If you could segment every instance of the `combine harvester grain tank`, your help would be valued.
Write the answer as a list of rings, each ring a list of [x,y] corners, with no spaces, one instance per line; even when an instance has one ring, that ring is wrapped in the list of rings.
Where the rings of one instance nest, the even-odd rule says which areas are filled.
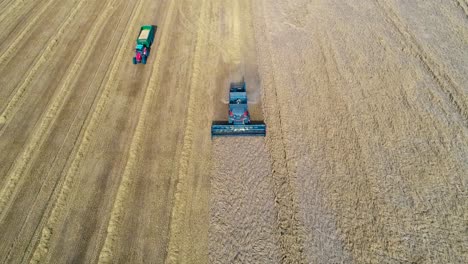
[[[212,137],[221,136],[266,136],[266,124],[262,121],[251,121],[248,109],[248,104],[246,88],[246,83],[243,81],[238,83],[231,83],[229,94],[229,104],[228,121],[214,121],[212,124],[211,133]]]

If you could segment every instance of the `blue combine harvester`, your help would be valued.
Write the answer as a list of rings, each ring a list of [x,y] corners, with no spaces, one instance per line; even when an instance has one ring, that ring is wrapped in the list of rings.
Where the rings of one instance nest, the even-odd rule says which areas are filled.
[[[266,136],[266,124],[262,121],[251,121],[248,109],[246,88],[246,84],[244,81],[239,83],[231,83],[230,87],[229,102],[229,110],[228,121],[213,121],[211,131],[212,136]]]

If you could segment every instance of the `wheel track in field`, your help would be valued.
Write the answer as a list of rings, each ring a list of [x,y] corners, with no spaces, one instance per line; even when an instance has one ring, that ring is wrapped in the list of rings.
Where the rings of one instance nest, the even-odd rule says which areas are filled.
[[[2,0],[4,1],[0,1],[0,10],[3,10],[5,7],[6,6],[13,1],[15,0]]]
[[[3,45],[7,46],[7,39],[17,30],[21,30],[20,26],[24,20],[27,20],[28,16],[37,9],[37,6],[40,5],[40,1],[31,1],[34,3],[27,5],[24,9],[15,10],[18,8],[8,8],[14,10],[7,10],[6,12],[0,13],[0,24],[2,24],[2,29],[3,31],[0,37],[3,38],[3,42],[0,46],[1,48]],[[1,6],[0,10],[4,10]],[[9,19],[4,19],[7,17]],[[33,16],[33,14],[30,15]]]
[[[265,53],[267,64],[262,66],[268,72],[270,72],[271,77],[265,79],[265,83],[264,87],[270,86],[272,91],[268,92],[264,89],[262,96],[263,108],[265,112],[265,117],[269,127],[269,135],[267,138],[267,146],[271,154],[272,164],[272,174],[274,189],[278,212],[277,221],[279,232],[282,261],[285,263],[306,263],[306,258],[304,254],[304,234],[303,225],[300,221],[299,210],[295,195],[294,177],[291,173],[288,164],[290,159],[287,155],[283,127],[281,106],[277,89],[274,75],[272,51],[272,42],[269,35],[266,18],[265,1],[259,3],[261,11],[260,25],[258,27],[264,31],[259,34],[264,35],[266,48]],[[264,40],[255,39],[257,43]],[[268,111],[272,114],[267,115]],[[263,53],[258,51],[257,53]]]
[[[84,141],[82,136],[83,132],[80,132],[75,141],[75,146],[70,155],[70,157],[74,155],[77,156],[78,146]],[[58,189],[62,187],[55,187],[56,192],[51,194],[48,200],[47,204],[52,207],[52,201],[57,201],[60,190]],[[102,93],[102,89],[99,89],[97,95],[93,98],[93,102],[88,114],[93,112],[96,107],[96,103],[101,97]],[[81,131],[85,131],[88,126],[90,122],[89,118],[82,122],[84,124],[81,129]],[[73,120],[72,124],[68,130],[66,135],[66,139],[69,136],[71,129],[76,122],[77,116],[75,116]],[[80,106],[82,110],[85,99],[86,100],[89,89],[92,85],[92,82],[88,87],[88,91],[81,101]],[[38,226],[36,230],[40,228],[45,224],[42,223],[48,219],[43,218]],[[34,239],[33,237],[29,243],[30,245],[29,250],[26,252],[30,252],[28,254],[34,249],[30,248],[33,247],[32,243]],[[65,138],[58,152],[59,153],[65,144],[66,140]],[[48,214],[52,209],[52,208],[47,208],[44,214]],[[61,171],[65,171],[70,167],[66,165]],[[54,186],[61,186],[61,179]],[[128,3],[122,13],[123,15],[128,7]],[[48,179],[51,171],[48,171],[46,178]],[[105,81],[105,76],[101,83],[100,88],[102,85]],[[70,164],[73,160],[68,160],[66,164]],[[116,23],[120,25],[122,19],[119,19],[119,22]],[[24,263],[24,256],[22,261]],[[43,182],[43,185],[47,182]],[[57,158],[57,156],[53,159]],[[109,70],[106,71],[109,72]]]
[[[3,110],[0,116],[0,122],[3,126],[0,130],[0,136],[3,134],[11,117],[18,109],[21,100],[24,94],[30,85],[32,80],[40,68],[46,63],[47,63],[49,58],[52,54],[61,37],[65,32],[67,27],[74,19],[76,15],[86,0],[78,0],[73,3],[79,2],[72,10],[65,21],[61,25],[56,34],[49,41],[38,59],[34,61],[34,65],[29,70],[22,82],[14,90],[14,95],[10,97],[7,106]],[[14,42],[9,48],[0,58],[0,68],[3,68],[3,63],[7,57],[11,56],[16,50],[17,43]],[[15,42],[21,41],[24,36],[16,38]],[[53,1],[50,1],[46,4],[48,5]],[[26,30],[21,33],[26,33]]]
[[[99,255],[98,263],[113,263],[114,251],[114,246],[121,232],[121,222],[125,209],[124,203],[128,199],[129,191],[133,183],[132,178],[137,162],[138,155],[142,145],[143,136],[145,129],[145,124],[154,95],[160,90],[159,82],[160,78],[159,71],[162,56],[157,56],[153,65],[150,79],[146,89],[136,128],[130,144],[129,154],[123,174],[119,185],[114,203],[110,214],[110,218],[107,227],[107,234]],[[176,0],[170,0],[164,25],[159,31],[161,35],[158,49],[161,53],[166,50],[166,45],[169,41],[167,40],[170,29],[172,19]]]
[[[101,28],[112,14],[115,1],[108,1],[100,16],[99,15],[84,42],[83,47],[80,48],[80,52],[75,58],[55,92],[45,113],[41,117],[38,125],[30,139],[26,145],[25,150],[21,153],[20,158],[16,160],[12,170],[7,173],[7,184],[0,190],[0,223],[2,222],[4,215],[8,208],[8,205],[15,192],[16,187],[30,166],[30,161],[36,156],[39,149],[47,138],[48,133],[55,122],[57,118],[72,90],[72,83],[75,79],[79,70],[80,70],[88,57],[91,49],[97,38]],[[111,38],[115,39],[115,32]]]
[[[77,142],[76,152],[74,149],[74,157],[71,162],[60,190],[57,190],[56,198],[51,206],[51,212],[44,227],[40,233],[40,238],[36,246],[33,250],[33,255],[29,263],[39,263],[46,256],[50,242],[51,237],[55,228],[64,212],[68,197],[73,189],[74,179],[80,167],[81,162],[88,152],[91,140],[97,129],[104,110],[109,100],[111,89],[117,87],[118,77],[118,72],[125,56],[125,52],[131,48],[128,40],[133,32],[130,25],[134,25],[137,17],[143,6],[142,4],[143,0],[139,0],[135,5],[126,26],[127,29],[121,39],[123,45],[119,45],[116,58],[113,63],[103,86],[102,92],[91,115],[88,120],[81,137],[81,142]]]
[[[180,156],[178,176],[175,187],[174,196],[174,202],[171,214],[169,229],[169,239],[167,249],[167,255],[165,263],[178,263],[179,251],[179,241],[185,216],[186,206],[186,202],[182,196],[187,188],[187,182],[189,166],[189,162],[192,154],[194,128],[195,124],[193,119],[195,118],[196,104],[201,101],[199,93],[202,59],[201,54],[202,48],[208,44],[209,31],[206,31],[203,26],[198,26],[196,46],[194,52],[192,72],[190,83],[187,115],[182,148]],[[207,0],[203,0],[201,4],[201,12],[199,17],[199,21],[205,21],[207,14]]]
[[[383,14],[383,16],[401,37],[403,46],[408,47],[409,49],[409,53],[414,57],[419,60],[424,69],[427,71],[445,96],[445,98],[453,107],[455,111],[461,118],[465,126],[468,127],[468,105],[463,99],[463,89],[456,84],[449,75],[442,70],[443,67],[435,62],[430,56],[421,46],[411,32],[407,28],[405,24],[401,21],[399,17],[387,2],[386,0],[374,0],[377,6]]]
[[[241,36],[240,38],[241,32],[240,34],[241,28],[240,21],[241,17],[244,18],[240,13],[239,1],[233,1],[233,20],[234,20],[232,36],[230,41],[232,42],[232,46],[231,47],[237,52],[235,52],[233,57],[231,57],[232,63],[237,64],[241,63],[242,52],[241,49]]]
[[[90,85],[86,88],[86,92],[82,99],[80,103],[79,109],[82,109],[85,100],[88,96],[90,89],[96,78],[100,68],[102,68],[103,60],[101,60],[98,69],[92,79]],[[56,153],[58,153],[50,163],[54,163],[57,157],[61,152],[69,135],[72,128],[76,121],[77,115],[73,118],[72,124],[66,134],[65,138],[63,142]],[[7,263],[11,262],[10,257],[13,252],[9,251],[3,262]],[[110,45],[114,40],[117,35],[115,31],[107,46],[106,51]],[[48,171],[45,177],[46,180],[42,183],[41,190],[45,183],[49,181],[50,171]],[[25,224],[28,220],[26,220],[22,225],[22,227],[19,232],[20,235],[23,231]],[[14,245],[21,237],[18,237],[12,244]],[[32,211],[31,211],[25,219],[29,219]],[[3,215],[0,215],[0,224],[3,219]],[[37,201],[36,198],[32,207],[34,208]],[[102,13],[107,13],[107,9],[104,8]],[[128,3],[123,12],[123,14],[128,7]],[[118,23],[117,21],[118,26],[122,20],[120,18]],[[94,39],[91,36],[90,39]],[[51,122],[55,122],[55,118],[54,120]],[[92,28],[91,32],[94,30]],[[92,36],[94,34],[89,34]],[[42,143],[38,146],[42,145],[43,141]],[[30,242],[29,244],[31,244],[31,240]]]
[[[208,32],[212,32],[209,28],[209,26],[202,22],[198,21],[200,24],[198,25],[194,22],[189,19],[185,14],[185,13],[181,8],[179,4],[178,7],[178,13],[181,15],[182,21],[180,21],[183,25],[189,32],[193,32],[193,28],[197,28],[205,33]],[[227,48],[222,45],[221,41],[213,39],[210,39],[210,44],[217,48],[221,53],[223,57],[225,57],[229,58],[225,61],[229,61],[236,56],[230,49],[225,49]]]
[[[36,14],[24,27],[22,31],[20,32],[16,38],[10,45],[0,56],[0,69],[3,69],[5,67],[4,63],[11,59],[17,51],[18,49],[18,44],[22,42],[26,36],[27,37],[30,34],[32,27],[36,25],[38,20],[42,17],[42,16],[50,7],[55,0],[48,0],[46,3],[41,6],[41,10],[38,12]],[[4,13],[2,12],[0,15],[0,22],[2,21],[1,16],[1,14],[2,14],[7,17],[8,13]]]
[[[12,13],[22,6],[26,6],[27,3],[23,3],[27,1],[23,0],[11,0],[13,1],[9,1],[6,3],[1,3],[0,6],[0,10],[4,10],[0,13],[0,23],[2,23],[5,19],[5,18],[10,16],[11,12]],[[33,3],[37,1],[32,0],[34,1],[29,1]],[[10,4],[8,4],[12,2],[14,3]],[[4,7],[7,6],[7,8]]]
[[[39,132],[39,136],[36,132],[27,144],[20,158],[15,160],[14,164],[8,173],[6,179],[8,179],[5,184],[0,191],[0,223],[3,218],[5,210],[6,205],[14,191],[16,185],[19,179],[27,166],[29,161],[33,155],[34,150],[41,145],[45,138],[42,138],[47,129],[51,122],[45,125],[43,121],[40,125]],[[46,121],[52,120],[58,109],[58,104],[53,111],[49,109],[44,117]],[[75,8],[69,18],[71,18],[64,26],[68,25],[74,17],[80,8],[83,3],[88,0],[82,0]],[[9,123],[6,123],[1,127],[0,132],[0,136],[2,136],[7,127]],[[65,82],[68,84],[73,76],[67,76]],[[55,97],[54,101],[58,100]],[[63,90],[63,87],[59,88]]]

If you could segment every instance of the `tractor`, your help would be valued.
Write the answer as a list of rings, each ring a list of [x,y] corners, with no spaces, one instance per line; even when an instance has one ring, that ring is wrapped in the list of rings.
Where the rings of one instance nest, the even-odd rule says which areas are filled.
[[[137,39],[136,42],[137,42],[135,50],[135,55],[133,58],[133,64],[137,64],[139,63],[146,64],[148,56],[149,56],[150,52],[151,46],[153,42],[157,26],[151,25],[145,25],[140,28],[140,31]]]

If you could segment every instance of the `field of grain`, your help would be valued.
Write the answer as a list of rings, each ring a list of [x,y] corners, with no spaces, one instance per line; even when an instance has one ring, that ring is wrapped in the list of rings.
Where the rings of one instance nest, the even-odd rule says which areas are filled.
[[[468,2],[464,0],[373,0],[351,1],[325,0],[133,0],[0,0],[0,263],[468,263]],[[210,138],[211,121],[226,119],[228,84],[246,78],[252,118],[267,123],[267,137]],[[147,65],[133,65],[134,46],[141,24],[159,26]]]

